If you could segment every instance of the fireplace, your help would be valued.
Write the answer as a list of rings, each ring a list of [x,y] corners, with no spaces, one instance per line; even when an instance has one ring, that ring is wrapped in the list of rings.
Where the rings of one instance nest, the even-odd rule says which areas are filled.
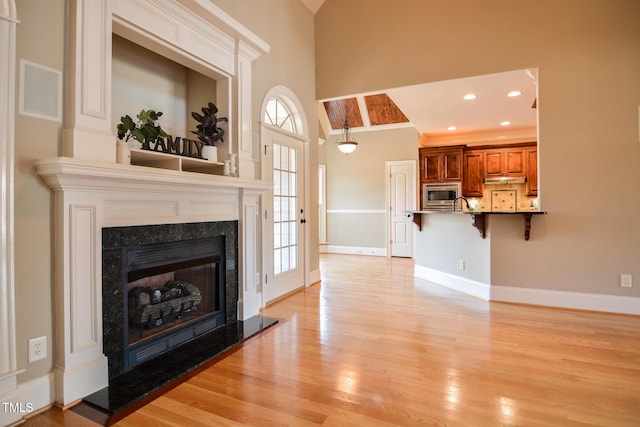
[[[188,342],[237,318],[236,304],[238,295],[236,262],[237,254],[237,221],[211,222],[103,228],[103,343],[108,362],[109,379],[141,363]]]
[[[226,328],[236,316],[242,323],[259,314],[262,298],[260,285],[262,244],[260,239],[261,197],[274,186],[271,182],[260,179],[252,142],[252,63],[270,49],[269,45],[212,3],[203,8],[201,2],[178,2],[171,0],[142,0],[134,2],[112,1],[86,1],[68,2],[67,36],[70,41],[67,56],[70,65],[66,81],[65,121],[62,136],[63,156],[38,160],[34,168],[55,194],[53,208],[55,283],[55,332],[52,349],[55,353],[55,371],[52,381],[57,404],[66,406],[107,386],[113,373],[124,370],[124,350],[122,253],[124,247],[154,243],[128,242],[104,257],[101,249],[117,247],[103,240],[103,230],[115,227],[226,221],[236,221],[239,240],[233,247],[234,256],[229,257],[230,239],[226,239]],[[115,137],[112,132],[112,64],[111,53],[114,33],[217,81],[216,104],[230,119],[224,144],[220,148],[223,156],[237,155],[238,178],[180,171],[174,167],[160,168],[115,164]],[[116,311],[119,321],[113,321]]]

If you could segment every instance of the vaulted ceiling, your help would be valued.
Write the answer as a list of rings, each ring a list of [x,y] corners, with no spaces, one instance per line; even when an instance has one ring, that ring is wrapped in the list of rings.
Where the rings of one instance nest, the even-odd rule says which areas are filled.
[[[502,140],[506,142],[537,139],[537,69],[524,69],[486,75],[386,89],[374,93],[358,94],[349,94],[331,99],[319,100],[319,119],[324,135],[329,138],[340,133],[347,119],[352,132],[371,131],[407,127],[414,127],[420,136],[420,145],[466,143],[472,145],[488,141],[495,142]],[[300,0],[314,15],[325,0]],[[469,94],[474,94],[476,98],[468,100],[463,98]],[[507,96],[514,91],[520,92],[520,96]]]
[[[425,139],[434,143],[480,143],[487,141],[535,140],[537,131],[536,90],[536,70],[519,70],[508,72],[394,88],[370,94],[357,94],[320,101],[319,120],[326,136],[339,134],[347,116],[349,125],[353,132],[370,131],[412,126],[421,136],[421,144]],[[474,99],[463,99],[470,94],[476,95]],[[519,95],[513,97],[513,91],[519,91]]]
[[[314,13],[314,15],[324,2],[324,0],[301,0],[304,5],[313,13]]]

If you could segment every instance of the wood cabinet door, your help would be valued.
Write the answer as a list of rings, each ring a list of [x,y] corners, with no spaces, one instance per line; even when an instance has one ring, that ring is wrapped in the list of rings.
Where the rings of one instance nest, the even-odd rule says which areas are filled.
[[[484,151],[468,151],[464,153],[463,170],[464,180],[463,178],[462,191],[463,195],[467,197],[482,197],[483,195],[484,166],[485,162],[484,155]]]
[[[462,180],[462,165],[463,149],[457,145],[456,148],[449,149],[445,147],[441,147],[435,150],[431,148],[420,148],[419,152],[420,158],[420,174],[421,182],[426,183],[436,183],[449,181],[458,182]]]
[[[537,180],[538,179],[537,172],[537,150],[536,146],[531,148],[526,148],[524,151],[525,164],[526,176],[526,182],[525,187],[526,195],[532,197],[537,197],[538,193]]]
[[[421,156],[421,178],[423,182],[440,182],[441,178],[440,169],[441,158],[440,153],[434,153],[424,152]]]
[[[519,148],[499,149],[490,149],[485,151],[485,169],[487,177],[512,176],[525,176],[525,161],[523,148],[517,147]]]
[[[485,150],[485,173],[487,177],[502,176],[503,172],[504,156],[504,151],[499,149],[492,149],[490,150]]]
[[[453,150],[446,152],[442,153],[442,179],[445,181],[460,181],[462,178],[462,150]]]
[[[505,168],[502,174],[509,176],[525,176],[525,165],[524,152],[522,148],[518,148],[516,149],[506,149],[504,153],[505,164]]]

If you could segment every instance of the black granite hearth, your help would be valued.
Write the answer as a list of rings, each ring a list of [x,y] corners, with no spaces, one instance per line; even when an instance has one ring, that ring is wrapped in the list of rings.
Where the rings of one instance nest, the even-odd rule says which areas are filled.
[[[240,347],[243,342],[276,324],[278,320],[259,316],[255,316],[245,321],[232,321],[221,327],[139,365],[109,380],[109,386],[84,398],[83,403],[71,410],[105,425],[110,424],[124,417],[155,398],[206,368],[226,354]]]

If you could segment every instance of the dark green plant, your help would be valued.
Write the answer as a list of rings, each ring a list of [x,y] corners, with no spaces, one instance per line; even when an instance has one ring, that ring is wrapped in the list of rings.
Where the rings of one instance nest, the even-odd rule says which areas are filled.
[[[199,123],[197,126],[197,131],[190,131],[197,136],[199,141],[206,145],[214,146],[216,142],[220,141],[223,142],[224,130],[218,126],[218,122],[229,122],[226,117],[217,118],[218,108],[213,103],[209,102],[207,107],[202,108],[202,114],[195,112],[191,113],[192,117]]]
[[[167,138],[167,134],[156,121],[164,114],[153,110],[142,110],[138,113],[136,122],[128,115],[122,116],[121,121],[117,127],[117,135],[120,140],[128,141],[132,138],[147,146],[150,141],[154,141],[159,137]]]

